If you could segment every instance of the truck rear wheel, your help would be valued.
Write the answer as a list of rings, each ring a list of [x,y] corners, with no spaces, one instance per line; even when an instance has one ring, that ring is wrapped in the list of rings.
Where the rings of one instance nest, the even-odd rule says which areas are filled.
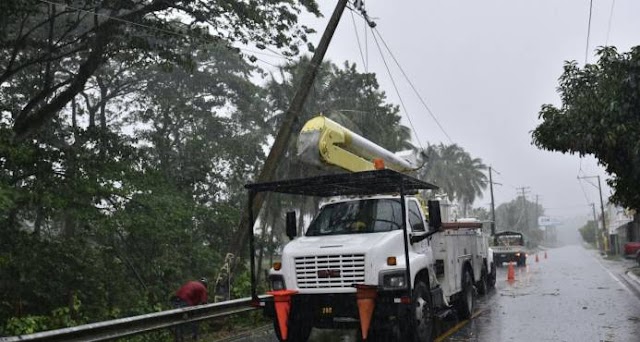
[[[476,286],[480,295],[485,295],[488,291],[488,277],[487,270],[485,266],[483,266],[480,279],[476,284]]]
[[[472,276],[471,272],[467,269],[465,269],[462,279],[462,289],[459,300],[457,302],[457,309],[458,315],[460,319],[469,319],[473,312],[475,297],[473,286]]]
[[[489,288],[494,288],[496,283],[496,278],[497,278],[496,274],[497,272],[495,263],[491,265],[491,272],[489,275],[488,280],[488,284]]]

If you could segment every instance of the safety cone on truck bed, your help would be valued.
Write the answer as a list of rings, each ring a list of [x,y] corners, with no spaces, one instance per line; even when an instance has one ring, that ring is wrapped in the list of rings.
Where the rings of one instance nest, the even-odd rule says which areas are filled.
[[[282,339],[286,341],[288,337],[288,318],[290,311],[291,301],[291,297],[298,292],[294,290],[280,290],[268,292],[268,294],[272,295],[274,299],[274,303],[280,332]]]
[[[513,262],[509,262],[507,277],[507,281],[511,282],[515,281],[515,271],[514,267]]]
[[[377,297],[377,287],[375,286],[360,284],[356,284],[355,286],[357,290],[356,296],[357,298],[357,304],[359,312],[362,339],[367,341],[372,316],[375,306],[375,301]]]

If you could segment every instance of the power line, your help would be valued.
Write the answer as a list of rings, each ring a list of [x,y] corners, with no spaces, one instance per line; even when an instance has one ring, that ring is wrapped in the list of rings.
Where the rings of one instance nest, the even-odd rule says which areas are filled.
[[[610,14],[608,22],[607,34],[606,35],[605,46],[608,46],[609,36],[611,28],[613,15],[614,11],[615,4],[615,0],[612,0],[611,8],[610,10]]]
[[[420,138],[414,126],[408,111],[401,96],[392,74],[384,56],[383,52],[377,39],[374,33],[373,37],[383,62],[388,73],[393,86],[395,90],[400,102],[403,109],[405,113],[411,128],[413,131],[417,141],[421,149],[424,150],[423,146],[420,140]]]
[[[364,56],[357,28],[354,14],[352,9],[350,12],[354,29],[355,34],[358,47],[363,64],[363,68],[364,66],[366,69],[366,65]]]
[[[451,144],[453,144],[453,141],[450,137],[428,105],[414,85],[409,78],[391,50],[384,39],[376,28],[372,28],[374,39],[375,39],[376,32],[380,39],[390,55],[400,70],[402,74],[424,107]],[[377,45],[377,38],[376,43]]]
[[[593,0],[590,0],[589,12],[588,23],[587,37],[586,41],[585,56],[585,66],[587,63],[589,47],[590,33],[591,28],[592,12],[593,4]]]
[[[587,203],[591,203],[590,199],[588,197],[585,189],[584,188],[581,178],[578,178],[579,183],[582,190],[584,196]]]

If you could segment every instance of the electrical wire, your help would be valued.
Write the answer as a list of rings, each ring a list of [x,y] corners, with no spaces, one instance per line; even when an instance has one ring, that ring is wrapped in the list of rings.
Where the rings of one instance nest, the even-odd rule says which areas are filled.
[[[589,47],[590,35],[591,28],[592,14],[593,4],[593,0],[590,0],[589,12],[588,23],[587,37],[586,41],[585,56],[585,65],[587,64],[588,58]]]
[[[411,128],[413,131],[417,141],[421,149],[421,150],[425,150],[420,140],[420,138],[415,128],[408,111],[401,96],[398,88],[385,58],[381,47],[375,35],[372,35],[381,57],[389,76],[396,93],[398,97],[402,107],[405,113]]]
[[[612,0],[611,8],[610,10],[610,14],[608,22],[607,34],[606,35],[605,46],[608,46],[609,36],[611,29],[612,22],[615,4],[615,0]]]
[[[582,191],[584,196],[587,203],[587,204],[592,203],[592,202],[587,195],[586,190],[585,190],[582,182],[580,178],[578,180]]]
[[[431,117],[452,145],[454,143],[450,136],[443,127],[422,96],[408,76],[400,64],[397,59],[380,33],[376,28],[372,28],[374,40],[377,34],[380,39],[388,52],[400,70],[402,74],[426,110]],[[376,42],[377,45],[377,39]]]
[[[353,13],[353,11],[350,11],[352,21],[356,38],[357,43],[361,58],[363,63],[363,67],[367,68],[366,67],[365,58],[363,52],[358,31],[356,24],[355,17]]]

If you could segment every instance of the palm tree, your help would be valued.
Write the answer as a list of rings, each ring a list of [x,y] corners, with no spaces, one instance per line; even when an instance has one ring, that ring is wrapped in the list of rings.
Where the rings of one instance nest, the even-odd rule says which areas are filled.
[[[487,168],[480,158],[473,158],[462,148],[455,144],[447,145],[441,144],[439,145],[429,145],[426,150],[428,160],[426,166],[421,170],[420,174],[422,178],[434,183],[439,186],[442,191],[447,194],[450,201],[457,200],[463,205],[463,209],[466,214],[467,209],[477,198],[482,196],[483,190],[486,189],[488,182],[487,177],[484,172]]]

